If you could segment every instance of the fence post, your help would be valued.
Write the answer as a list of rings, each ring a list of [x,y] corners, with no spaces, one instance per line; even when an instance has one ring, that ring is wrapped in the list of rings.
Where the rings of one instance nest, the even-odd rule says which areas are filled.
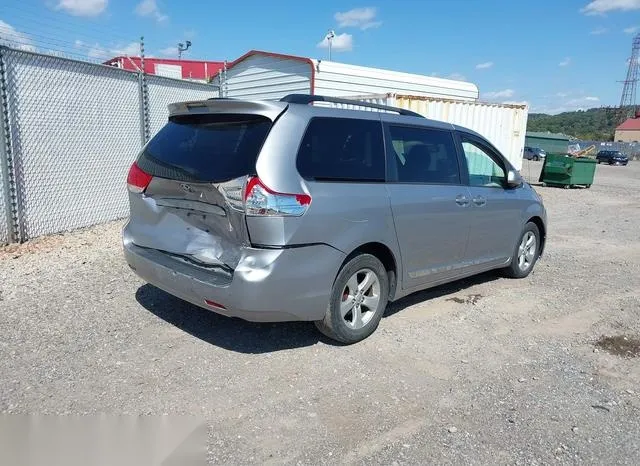
[[[1,198],[5,205],[6,218],[0,220],[6,222],[9,242],[22,242],[23,237],[20,225],[20,211],[14,161],[11,140],[11,125],[9,113],[8,86],[6,63],[6,51],[5,47],[0,46],[0,117],[1,121],[0,136],[0,172],[2,176],[4,189]]]
[[[144,86],[145,88],[143,73],[139,71],[138,76],[139,105],[140,129],[141,147],[145,145],[147,141],[146,135],[147,116]]]
[[[145,70],[144,40],[141,36],[140,41],[141,70],[138,75],[139,87],[140,117],[141,121],[141,138],[142,146],[144,146],[149,139],[150,135],[150,125],[149,104],[149,100],[147,82]]]

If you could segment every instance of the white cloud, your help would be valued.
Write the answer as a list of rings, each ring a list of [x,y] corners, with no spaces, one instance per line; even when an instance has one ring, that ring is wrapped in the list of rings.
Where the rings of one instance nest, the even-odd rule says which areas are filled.
[[[504,99],[513,97],[514,93],[516,92],[512,89],[504,89],[504,90],[488,92],[483,94],[482,97],[488,99],[494,100],[499,99]]]
[[[160,50],[158,54],[169,57],[177,57],[178,53],[178,51],[177,46],[170,46]]]
[[[558,64],[559,65],[557,66],[564,67],[568,66],[571,62],[571,58],[569,57],[566,58]]]
[[[0,20],[0,45],[11,47],[22,50],[35,52],[36,48],[33,44],[32,40],[25,34],[18,31],[12,26],[4,21]]]
[[[466,81],[466,77],[463,75],[457,72],[454,72],[446,77],[446,79],[456,80],[461,81]]]
[[[337,22],[339,27],[357,27],[363,30],[380,26],[383,22],[376,20],[377,9],[373,7],[366,7],[364,8],[357,8],[344,12],[335,13],[334,17]]]
[[[597,28],[591,31],[590,34],[593,35],[601,35],[606,33],[607,31],[608,33],[608,29],[603,27],[597,27]]]
[[[332,41],[331,45],[332,51],[341,52],[351,51],[353,48],[353,39],[352,35],[345,33],[335,35]],[[329,41],[327,37],[326,37],[316,45],[321,48],[329,48]]]
[[[56,9],[64,11],[74,16],[83,16],[90,17],[97,16],[104,12],[108,4],[108,0],[59,0]]]
[[[98,44],[89,47],[87,54],[88,57],[93,59],[100,60],[105,60],[113,57],[113,55],[109,53],[109,51]]]
[[[565,98],[569,96],[569,93],[562,92],[558,92],[557,94],[556,92],[556,96],[561,98]]]
[[[111,49],[111,51],[114,55],[137,56],[140,54],[140,44],[137,42],[131,42],[131,43],[124,45],[119,46]]]
[[[490,61],[488,62],[486,62],[477,64],[475,68],[479,70],[482,69],[488,69],[492,67],[493,67],[494,63]]]
[[[163,22],[168,20],[168,16],[160,12],[157,5],[156,0],[143,0],[136,6],[135,11],[138,15],[146,17],[151,17],[155,18],[157,22]]]
[[[634,27],[629,27],[624,29],[623,32],[627,34],[633,34],[640,30],[640,26],[632,26]]]
[[[582,111],[599,106],[600,98],[595,96],[580,96],[566,100],[559,101],[555,98],[552,104],[534,106],[531,110],[532,113],[537,113],[556,114],[566,112],[577,111],[582,110]],[[555,95],[560,97],[568,95],[564,93],[559,93]]]
[[[640,9],[640,0],[593,0],[580,10],[583,13],[587,15],[598,15],[617,10],[622,11],[628,11]]]
[[[98,43],[88,44],[80,40],[76,40],[74,44],[76,48],[80,48],[86,50],[87,57],[96,60],[101,60],[103,61],[111,58],[115,56],[139,56],[140,47],[138,42],[132,42],[128,44],[120,44],[110,47],[105,47]]]

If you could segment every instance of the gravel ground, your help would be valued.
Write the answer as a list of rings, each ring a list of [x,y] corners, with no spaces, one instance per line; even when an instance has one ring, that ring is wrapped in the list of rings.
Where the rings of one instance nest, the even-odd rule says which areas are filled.
[[[528,280],[509,280],[492,273],[411,296],[391,306],[376,333],[362,343],[346,347],[333,345],[306,323],[256,324],[225,318],[180,301],[138,280],[123,262],[119,239],[121,221],[0,250],[0,413],[195,414],[209,421],[208,461],[219,463],[472,464],[550,463],[637,464],[640,456],[640,359],[611,354],[593,345],[602,335],[640,338],[640,162],[624,167],[599,166],[592,189],[537,188],[544,198],[551,218],[547,253]],[[523,174],[536,181],[541,164],[524,162]]]

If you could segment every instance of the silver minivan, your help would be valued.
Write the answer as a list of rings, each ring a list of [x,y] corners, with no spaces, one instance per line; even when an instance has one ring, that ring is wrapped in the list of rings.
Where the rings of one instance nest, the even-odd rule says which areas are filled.
[[[123,231],[124,254],[129,265],[144,280],[177,297],[218,313],[253,321],[313,321],[322,333],[340,342],[353,343],[368,337],[377,327],[388,303],[414,292],[493,269],[503,269],[509,277],[526,278],[544,249],[546,230],[546,211],[538,194],[487,140],[466,128],[427,119],[409,110],[319,96],[291,95],[277,101],[254,101],[219,99],[171,104],[169,121],[143,148],[127,177],[131,215]]]

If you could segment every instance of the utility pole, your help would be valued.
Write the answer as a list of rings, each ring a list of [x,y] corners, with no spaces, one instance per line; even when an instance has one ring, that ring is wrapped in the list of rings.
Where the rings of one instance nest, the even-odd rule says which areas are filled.
[[[326,36],[327,42],[328,40],[329,57],[329,61],[333,60],[332,59],[332,40],[333,40],[335,36],[335,32],[333,30],[329,30]]]
[[[182,56],[182,52],[183,52],[189,49],[192,44],[191,41],[188,40],[184,43],[186,44],[180,43],[178,43],[178,58],[180,61]]]

